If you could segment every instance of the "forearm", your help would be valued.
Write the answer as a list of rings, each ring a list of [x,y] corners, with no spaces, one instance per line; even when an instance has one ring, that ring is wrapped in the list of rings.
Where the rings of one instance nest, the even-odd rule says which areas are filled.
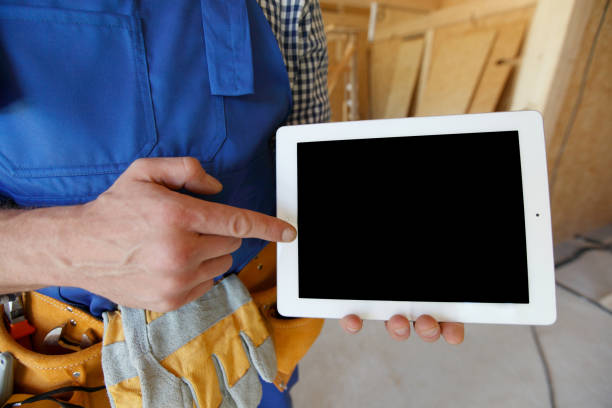
[[[65,279],[65,254],[69,252],[70,240],[70,228],[73,221],[73,214],[76,207],[53,207],[30,210],[14,209],[0,209],[0,293],[8,293],[31,290],[50,285],[60,285]]]

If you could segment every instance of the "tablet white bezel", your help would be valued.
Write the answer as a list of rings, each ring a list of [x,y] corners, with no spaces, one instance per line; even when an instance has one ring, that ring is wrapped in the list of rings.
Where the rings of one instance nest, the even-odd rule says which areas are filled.
[[[429,314],[441,321],[453,321],[471,323],[536,324],[552,324],[556,318],[554,268],[545,146],[541,114],[533,111],[521,111],[463,115],[343,122],[282,127],[277,131],[276,144],[277,190],[277,216],[297,227],[297,143],[302,142],[467,133],[479,132],[518,131],[523,188],[528,272],[529,304],[501,303],[376,301],[298,298],[298,258],[299,230],[297,239],[290,243],[279,243],[277,247],[277,306],[280,313],[285,316],[306,317],[339,318],[353,313],[364,319],[386,320],[395,314],[402,314],[413,320],[421,314]]]

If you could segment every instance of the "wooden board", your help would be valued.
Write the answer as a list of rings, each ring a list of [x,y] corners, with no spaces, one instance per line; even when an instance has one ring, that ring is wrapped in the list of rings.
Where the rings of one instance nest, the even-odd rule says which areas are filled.
[[[434,44],[431,63],[431,67],[420,104],[416,108],[416,115],[421,116],[466,113],[488,57],[496,34],[495,30],[487,29],[474,31],[463,35],[453,36],[443,36],[437,35]]]
[[[323,11],[322,14],[323,20],[325,27],[344,27],[358,29],[363,30],[367,30],[369,19],[368,14],[362,14],[343,12]]]
[[[370,20],[368,28],[368,38],[371,42],[375,40],[376,31],[383,27],[391,26],[411,24],[412,20],[420,18],[427,14],[427,12],[422,10],[406,9],[400,9],[386,6],[378,2],[372,2],[370,9]]]
[[[414,89],[421,58],[423,45],[423,38],[418,39],[406,40],[395,39],[372,44],[370,62],[370,118],[375,119],[398,117],[403,117],[407,115]]]
[[[424,12],[400,10],[379,5],[378,5],[376,12],[376,16],[373,39],[376,37],[376,30],[383,29],[389,26],[394,26],[398,24],[411,24],[412,20],[423,17]]]
[[[540,111],[544,117],[545,135],[549,143],[555,127],[571,75],[576,57],[579,52],[583,32],[596,0],[539,0],[526,41],[522,58],[522,62],[517,74],[517,79],[510,108],[514,110],[532,109]]]
[[[393,40],[380,42],[373,44],[371,48],[370,81],[370,104],[371,118],[376,119],[384,117],[387,101],[387,97],[391,88],[391,82],[397,58],[397,50],[402,40],[395,39]]]
[[[477,29],[484,29],[486,28],[498,30],[503,30],[504,27],[526,25],[528,28],[534,13],[535,7],[529,7],[514,10],[500,14],[495,14],[481,19],[464,22],[443,27],[436,30],[437,35],[444,36],[456,36],[465,34]],[[510,75],[499,99],[496,109],[501,110],[510,110],[510,106],[516,77],[516,65]],[[520,66],[520,56],[515,62]],[[466,3],[471,0],[465,0]],[[494,44],[498,44],[497,40]]]
[[[464,4],[472,0],[441,0],[440,4],[440,8],[443,8],[455,6]]]
[[[397,56],[391,79],[385,108],[383,118],[399,118],[407,116],[415,87],[417,75],[420,67],[423,50],[424,40],[422,37],[414,40],[403,41],[398,45],[397,52]]]
[[[378,0],[377,2],[382,5],[401,9],[405,9],[423,11],[429,11],[437,9],[440,4],[440,0]],[[321,7],[327,7],[332,4],[336,6],[340,6],[360,8],[369,8],[371,3],[376,0],[326,0],[321,2]]]
[[[608,9],[603,20],[606,0],[596,0],[590,14],[572,73],[570,82],[551,141],[548,151],[548,156],[551,196],[551,205],[554,240],[558,243],[573,236],[607,224],[612,223],[612,122],[610,108],[612,100],[612,10]]]
[[[344,79],[342,78],[339,83],[332,92],[331,91],[329,97],[330,101],[331,119],[332,122],[338,121],[342,121],[343,117],[344,85]],[[341,54],[346,42],[341,40],[334,40],[332,41],[328,41],[328,49],[329,63],[328,76],[331,71],[333,74],[335,64],[338,64],[341,59]],[[329,83],[329,76],[328,78],[328,85]]]
[[[329,96],[330,100],[331,122],[343,121],[345,116],[344,111],[344,90],[342,86],[338,86]]]
[[[529,23],[533,16],[536,7],[526,7],[501,13],[497,13],[492,15],[476,19],[472,19],[438,28],[435,30],[438,35],[443,36],[453,36],[465,34],[480,29],[493,29],[497,30],[504,26],[519,24]]]
[[[416,107],[420,106],[423,99],[425,88],[430,70],[434,37],[434,29],[429,29],[424,36],[424,47],[422,59],[422,63],[420,69],[417,86],[415,92],[414,103],[409,111],[409,116],[416,116]]]
[[[484,18],[492,15],[505,13],[514,10],[532,7],[536,4],[536,0],[475,0],[466,3],[437,10],[418,18],[411,20],[409,25],[401,21],[381,27],[376,30],[375,37],[375,41],[389,39],[395,37],[402,37],[418,35],[424,33],[429,29],[434,29],[463,22],[467,22]]]
[[[468,110],[469,113],[491,112],[495,110],[506,83],[514,67],[514,59],[518,54],[525,31],[527,22],[519,22],[500,27],[488,61],[482,77],[477,87],[472,101]]]
[[[357,35],[357,78],[358,109],[359,119],[370,119],[369,93],[369,66],[370,62],[369,53],[369,44],[367,40],[367,33],[364,32]]]

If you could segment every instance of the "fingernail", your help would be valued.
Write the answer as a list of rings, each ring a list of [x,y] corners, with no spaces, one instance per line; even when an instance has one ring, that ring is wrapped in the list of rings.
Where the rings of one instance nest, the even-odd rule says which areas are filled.
[[[424,331],[423,334],[426,337],[434,337],[438,335],[438,329],[436,326],[432,326],[431,328]]]
[[[287,228],[283,231],[282,236],[282,241],[285,242],[289,242],[293,241],[296,237],[297,233],[294,229],[290,228]]]
[[[352,333],[357,333],[359,331],[359,327],[357,326],[347,326],[347,330]]]
[[[407,327],[404,327],[400,328],[394,329],[394,333],[399,336],[404,336],[409,333],[409,328]]]

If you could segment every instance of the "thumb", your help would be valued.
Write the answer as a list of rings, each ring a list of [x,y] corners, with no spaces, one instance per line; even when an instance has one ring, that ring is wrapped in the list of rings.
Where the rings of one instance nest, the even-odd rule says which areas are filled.
[[[128,178],[134,181],[138,181],[151,182],[165,186],[173,190],[185,189],[198,194],[215,194],[220,192],[224,186],[214,177],[206,173],[197,159],[192,157],[172,157],[170,158],[153,158],[139,159],[133,162],[123,175]]]

